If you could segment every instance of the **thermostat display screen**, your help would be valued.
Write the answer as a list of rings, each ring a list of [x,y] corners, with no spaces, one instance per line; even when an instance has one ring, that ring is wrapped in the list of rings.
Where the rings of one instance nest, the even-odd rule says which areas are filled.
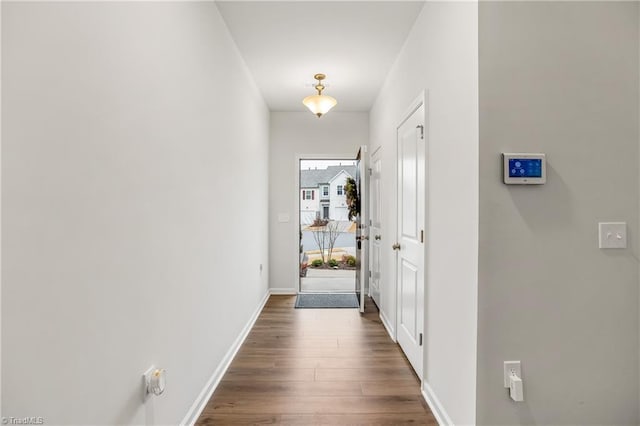
[[[509,170],[509,177],[514,178],[542,178],[542,159],[525,159],[511,158],[508,160]]]
[[[502,153],[503,161],[503,180],[505,184],[512,185],[538,185],[546,183],[546,155],[543,153]]]

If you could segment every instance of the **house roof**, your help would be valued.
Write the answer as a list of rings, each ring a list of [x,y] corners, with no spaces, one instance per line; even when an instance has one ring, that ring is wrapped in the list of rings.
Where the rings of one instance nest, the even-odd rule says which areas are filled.
[[[329,184],[330,181],[342,171],[344,171],[352,177],[354,177],[356,173],[356,166],[351,165],[349,166],[329,166],[325,169],[300,170],[300,188],[315,188],[322,184]]]

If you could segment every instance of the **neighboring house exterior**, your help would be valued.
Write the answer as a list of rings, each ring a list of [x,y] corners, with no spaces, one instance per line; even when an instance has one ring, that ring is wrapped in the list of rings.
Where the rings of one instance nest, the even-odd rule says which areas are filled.
[[[329,166],[325,169],[309,169],[300,171],[300,216],[301,224],[311,224],[316,218],[320,218],[344,221],[348,221],[348,210],[346,201],[345,185],[348,177],[354,178],[356,173],[356,166],[350,165],[348,166]]]
[[[301,188],[300,193],[300,216],[301,224],[308,224],[312,223],[320,209],[320,205],[319,192],[318,188]]]

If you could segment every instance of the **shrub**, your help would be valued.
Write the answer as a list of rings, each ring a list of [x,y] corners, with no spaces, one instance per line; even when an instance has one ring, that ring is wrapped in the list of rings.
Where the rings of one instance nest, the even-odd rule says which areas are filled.
[[[313,227],[322,227],[327,225],[329,221],[328,219],[316,218],[313,223],[312,226]]]
[[[345,256],[345,261],[347,265],[351,267],[355,267],[356,265],[356,258],[353,256]]]
[[[311,266],[315,267],[319,267],[323,265],[323,263],[321,259],[315,259],[311,262]]]
[[[328,265],[332,267],[337,267],[338,265],[338,261],[334,259],[330,259],[328,262]]]

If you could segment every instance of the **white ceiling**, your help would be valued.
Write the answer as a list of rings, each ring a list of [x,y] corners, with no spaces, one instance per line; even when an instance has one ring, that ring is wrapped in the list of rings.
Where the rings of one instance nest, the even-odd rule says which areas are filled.
[[[301,102],[305,96],[315,93],[313,75],[317,73],[327,74],[325,94],[335,97],[339,103],[333,111],[368,111],[423,5],[423,1],[218,1],[217,5],[239,49],[255,79],[271,111],[306,111]]]

